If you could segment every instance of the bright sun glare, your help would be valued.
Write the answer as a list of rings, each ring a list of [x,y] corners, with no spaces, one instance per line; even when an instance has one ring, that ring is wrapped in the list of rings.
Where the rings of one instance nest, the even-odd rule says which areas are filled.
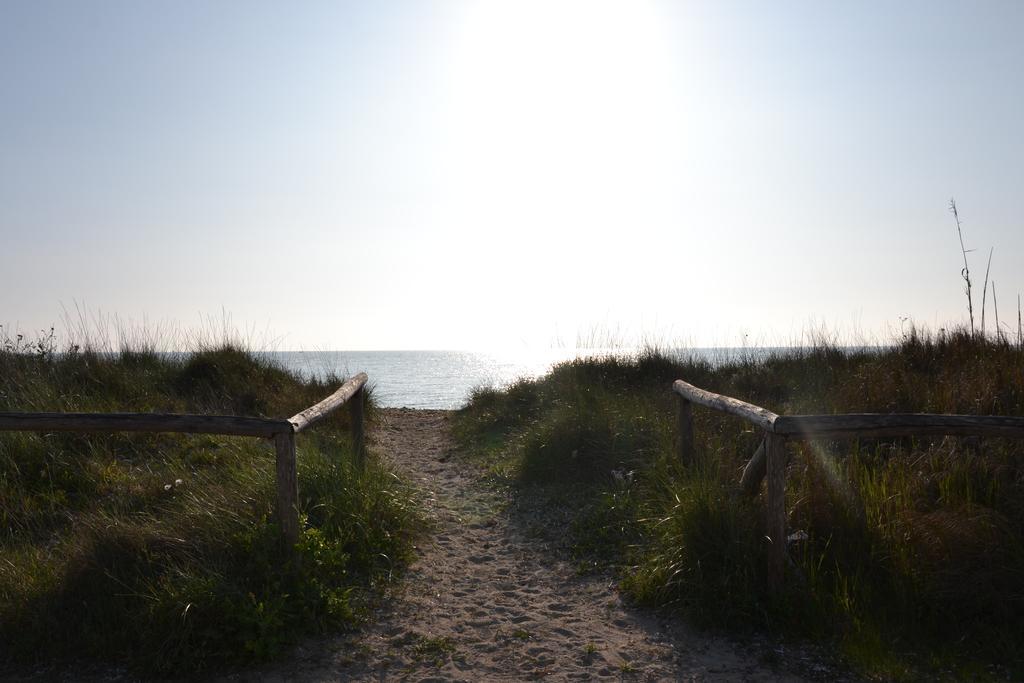
[[[670,100],[668,43],[654,3],[577,0],[520,2],[480,2],[467,7],[458,28],[450,57],[449,110],[452,176],[459,178],[460,201],[475,199],[474,212],[498,205],[504,209],[498,219],[512,223],[516,229],[585,223],[592,229],[598,224],[635,220],[637,207],[651,204],[640,198],[665,179],[670,156],[674,106]]]

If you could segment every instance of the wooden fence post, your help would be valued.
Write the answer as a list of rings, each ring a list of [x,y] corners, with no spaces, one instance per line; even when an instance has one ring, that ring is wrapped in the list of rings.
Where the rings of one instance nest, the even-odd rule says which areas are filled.
[[[678,448],[680,460],[684,465],[688,466],[692,464],[694,459],[694,440],[692,410],[692,402],[678,395],[677,427],[679,442]]]
[[[276,456],[277,506],[276,512],[282,532],[283,539],[287,551],[291,552],[298,541],[299,529],[298,511],[297,507],[298,499],[296,460],[295,433],[290,431],[277,433],[274,437]]]
[[[767,534],[771,540],[770,557],[770,581],[776,586],[781,584],[784,575],[786,555],[786,508],[785,497],[786,441],[784,436],[767,432],[765,440],[765,449],[767,472]]]
[[[351,431],[354,457],[357,467],[363,469],[365,465],[365,458],[366,454],[365,447],[364,418],[365,388],[361,386],[358,391],[352,396],[349,402],[349,406],[351,421]]]

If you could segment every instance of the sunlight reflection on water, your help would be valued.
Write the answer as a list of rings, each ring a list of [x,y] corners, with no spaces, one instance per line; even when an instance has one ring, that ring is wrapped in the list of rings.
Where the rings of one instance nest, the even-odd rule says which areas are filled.
[[[345,377],[362,371],[368,374],[378,404],[385,407],[398,407],[454,409],[464,406],[474,388],[487,386],[503,386],[523,377],[537,377],[547,373],[553,364],[576,357],[578,352],[556,351],[544,354],[520,354],[442,351],[327,351],[323,352],[282,352],[274,354],[287,368],[306,376],[334,373]]]
[[[546,374],[554,364],[579,357],[614,354],[629,355],[630,349],[597,349],[577,350],[554,349],[542,351],[514,352],[392,351],[347,351],[279,352],[273,354],[285,367],[304,376],[321,376],[331,373],[346,377],[359,372],[367,372],[378,404],[385,407],[456,409],[465,405],[474,388],[492,386],[502,387],[522,377],[533,378]],[[720,361],[726,349],[689,349],[685,352]]]

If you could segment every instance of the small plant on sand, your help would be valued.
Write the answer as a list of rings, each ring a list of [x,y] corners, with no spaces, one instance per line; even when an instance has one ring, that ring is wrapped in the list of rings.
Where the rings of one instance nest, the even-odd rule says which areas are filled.
[[[418,661],[425,661],[437,667],[443,666],[448,659],[456,652],[456,645],[450,637],[433,637],[419,636],[412,647],[413,656]]]

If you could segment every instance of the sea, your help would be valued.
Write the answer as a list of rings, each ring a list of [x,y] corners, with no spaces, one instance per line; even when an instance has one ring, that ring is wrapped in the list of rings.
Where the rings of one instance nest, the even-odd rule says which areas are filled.
[[[367,373],[375,400],[379,406],[430,409],[457,409],[466,405],[474,389],[491,387],[501,388],[521,378],[536,378],[547,374],[555,364],[578,358],[613,355],[629,355],[636,350],[624,349],[546,349],[539,350],[496,352],[449,351],[344,351],[276,352],[270,354],[286,368],[306,377],[340,376],[347,377],[362,372]],[[779,349],[691,348],[667,354],[704,358],[715,364],[741,357],[771,352]]]

